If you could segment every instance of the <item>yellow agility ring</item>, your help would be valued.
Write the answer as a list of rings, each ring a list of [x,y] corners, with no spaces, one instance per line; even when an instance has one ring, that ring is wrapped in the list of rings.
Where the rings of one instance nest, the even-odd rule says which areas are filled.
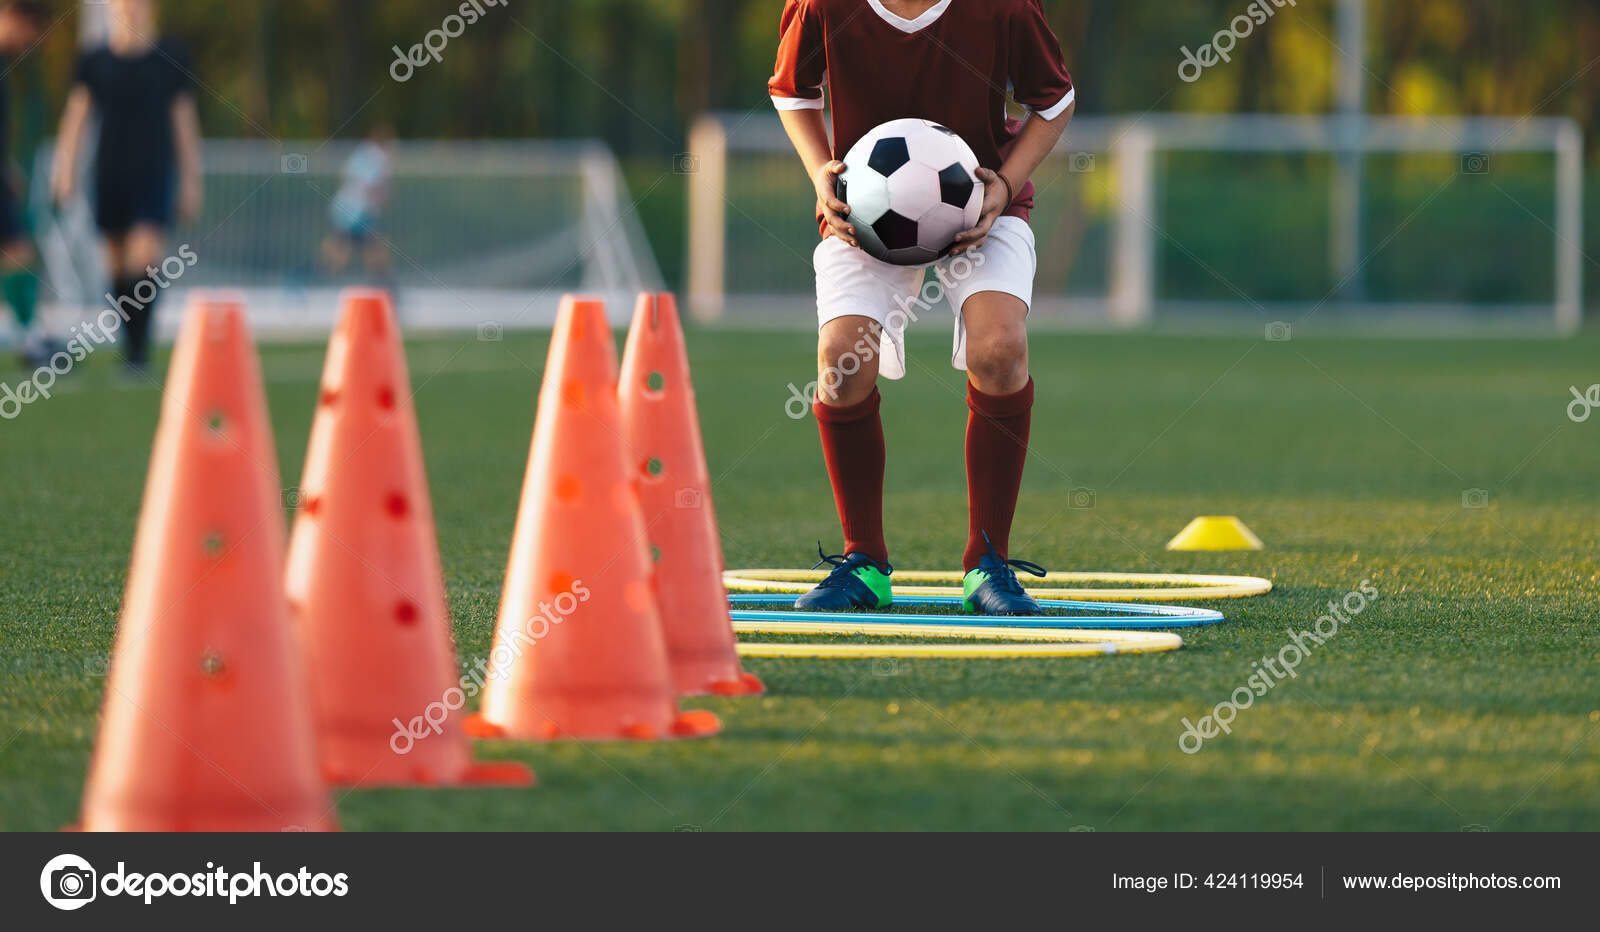
[[[1145,631],[1085,630],[1039,627],[1008,629],[962,625],[855,623],[845,620],[820,622],[798,621],[734,621],[734,632],[741,634],[839,635],[975,639],[1029,643],[943,644],[758,643],[740,642],[737,649],[741,656],[799,658],[999,658],[1092,656],[1125,653],[1150,653],[1176,650],[1182,646],[1181,637],[1172,633]]]
[[[1272,588],[1271,580],[1247,576],[1191,574],[1087,572],[1050,572],[1043,579],[1048,585],[1026,586],[1026,591],[1035,598],[1086,599],[1101,601],[1168,601],[1249,597],[1268,593]],[[822,579],[824,574],[822,570],[765,569],[743,569],[725,571],[724,582],[729,592],[806,592]],[[962,574],[943,571],[897,570],[893,575],[896,596],[939,596],[960,595]],[[1066,584],[1105,583],[1113,586],[1070,588]],[[945,585],[900,585],[901,581],[916,583],[941,583]]]

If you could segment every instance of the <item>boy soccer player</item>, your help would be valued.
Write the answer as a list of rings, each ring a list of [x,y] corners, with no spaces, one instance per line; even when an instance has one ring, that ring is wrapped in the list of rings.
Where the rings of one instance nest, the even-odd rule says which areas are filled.
[[[54,350],[43,335],[34,331],[33,326],[38,300],[38,279],[34,270],[35,252],[20,207],[25,195],[18,185],[21,174],[10,166],[10,91],[8,77],[14,59],[27,53],[38,41],[49,22],[47,9],[37,0],[12,0],[0,6],[0,87],[0,178],[0,291],[15,316],[21,336],[20,350],[24,364],[29,367],[41,366]]]
[[[139,290],[154,297],[144,303],[135,293],[166,256],[166,238],[176,213],[187,221],[199,215],[203,193],[200,157],[200,131],[188,55],[178,42],[158,37],[155,0],[111,0],[109,46],[84,53],[63,115],[52,184],[58,204],[75,196],[77,153],[92,110],[101,114],[101,130],[94,157],[93,184],[96,223],[105,240],[116,306],[126,319],[125,359],[130,370],[141,374],[147,366],[151,325],[160,288]]]
[[[389,276],[389,249],[378,229],[391,192],[395,139],[392,126],[381,124],[372,128],[366,139],[355,148],[341,170],[341,185],[330,206],[330,218],[334,229],[324,240],[322,251],[325,268],[330,275],[341,275],[359,248],[365,274],[381,281]]]
[[[979,158],[984,197],[979,224],[959,235],[952,257],[939,262],[942,282],[957,319],[952,364],[968,373],[968,419],[965,450],[970,532],[963,557],[965,608],[984,614],[1038,614],[1039,607],[1018,582],[1014,567],[1042,575],[1043,569],[1008,557],[1009,537],[1027,450],[1034,387],[1028,366],[1026,323],[1036,259],[1028,217],[1035,191],[1029,177],[1056,143],[1075,108],[1075,91],[1038,0],[785,0],[776,68],[768,91],[817,191],[816,212],[823,238],[814,255],[819,323],[819,389],[813,407],[846,544],[843,556],[823,558],[835,568],[821,584],[798,600],[797,607],[832,610],[883,607],[892,601],[882,515],[885,451],[876,378],[904,376],[904,303],[921,286],[923,271],[884,264],[859,249],[847,206],[834,193],[842,155],[869,129],[895,118],[918,117],[945,125],[964,139]],[[1006,117],[1007,94],[1030,112],[1023,122]],[[822,115],[825,84],[832,104],[832,143]]]

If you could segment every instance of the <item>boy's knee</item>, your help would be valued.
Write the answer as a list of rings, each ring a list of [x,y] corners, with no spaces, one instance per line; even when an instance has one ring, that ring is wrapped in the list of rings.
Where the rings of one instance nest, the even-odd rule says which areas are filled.
[[[845,406],[857,403],[870,395],[877,379],[876,338],[864,340],[862,335],[839,330],[826,330],[819,336],[818,353],[818,381],[817,398],[826,404],[834,406]]]
[[[1019,329],[1014,332],[1006,332],[987,336],[981,340],[969,341],[966,360],[968,373],[980,389],[994,393],[1003,393],[1018,390],[1026,383],[1028,376],[1028,346],[1025,332]]]

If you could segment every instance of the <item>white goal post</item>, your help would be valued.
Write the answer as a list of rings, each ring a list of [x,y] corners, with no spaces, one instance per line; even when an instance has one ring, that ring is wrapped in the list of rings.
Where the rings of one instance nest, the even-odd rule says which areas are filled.
[[[1040,236],[1040,273],[1053,261],[1073,265],[1075,278],[1091,280],[1087,289],[1041,278],[1035,294],[1035,318],[1100,326],[1141,327],[1158,320],[1224,320],[1241,306],[1286,319],[1337,307],[1339,320],[1436,333],[1444,321],[1452,332],[1576,332],[1582,324],[1583,165],[1581,131],[1566,118],[1477,118],[1150,114],[1136,117],[1077,116],[1040,175],[1041,197],[1034,223],[1075,187],[1092,188],[1103,218],[1094,250],[1073,240],[1071,251]],[[1447,173],[1482,174],[1496,158],[1524,154],[1546,157],[1553,165],[1545,191],[1555,204],[1548,218],[1522,206],[1518,217],[1552,242],[1548,262],[1506,273],[1526,281],[1538,276],[1538,300],[1478,301],[1449,297],[1346,300],[1320,288],[1306,298],[1259,300],[1233,284],[1225,301],[1162,292],[1160,256],[1164,248],[1188,254],[1167,232],[1164,160],[1181,153],[1230,154],[1239,158],[1336,158],[1351,151],[1362,155],[1449,159]],[[768,200],[782,197],[784,210],[804,221],[809,189],[778,120],[769,113],[705,115],[693,125],[689,143],[698,169],[690,178],[688,229],[688,302],[699,319],[746,322],[804,319],[801,309],[808,305],[809,248],[786,222],[775,223]],[[1306,268],[1306,280],[1337,279],[1336,230],[1324,229],[1329,243],[1317,268]],[[1387,230],[1374,229],[1368,258],[1388,246]],[[1512,194],[1485,186],[1471,196],[1495,199]],[[1241,167],[1230,181],[1249,185],[1248,167]],[[1317,197],[1330,198],[1330,176],[1321,182]],[[783,242],[759,254],[762,240]],[[804,265],[803,274],[777,265]]]

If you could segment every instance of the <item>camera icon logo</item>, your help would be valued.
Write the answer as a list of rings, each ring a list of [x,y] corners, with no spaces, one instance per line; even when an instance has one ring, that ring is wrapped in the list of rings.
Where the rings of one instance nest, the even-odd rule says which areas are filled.
[[[282,156],[281,163],[282,174],[305,174],[308,170],[308,156],[301,153],[289,153]]]
[[[677,490],[674,496],[675,506],[680,509],[696,509],[701,507],[703,496],[699,489],[691,487],[685,487]]]
[[[1489,173],[1491,163],[1489,154],[1482,152],[1469,152],[1462,155],[1461,160],[1461,174],[1470,175],[1484,175]]]
[[[1292,337],[1292,328],[1290,323],[1283,321],[1274,321],[1268,323],[1265,328],[1265,339],[1269,342],[1289,342]]]
[[[1070,155],[1068,169],[1071,173],[1090,173],[1096,171],[1096,154],[1086,152],[1077,152]]]
[[[673,155],[673,171],[677,174],[693,174],[699,172],[700,160],[697,154],[684,152]]]
[[[1490,491],[1480,488],[1473,488],[1462,491],[1462,507],[1466,509],[1484,509],[1489,507],[1490,501]]]
[[[1095,489],[1085,488],[1073,488],[1068,491],[1068,508],[1082,510],[1095,508],[1097,503],[1097,495]]]
[[[477,339],[481,342],[499,342],[503,341],[504,330],[503,325],[497,321],[484,321],[477,324]]]
[[[97,893],[97,872],[85,859],[74,854],[62,854],[51,859],[42,870],[40,880],[41,893],[52,906],[64,910],[75,910],[94,900]]]

